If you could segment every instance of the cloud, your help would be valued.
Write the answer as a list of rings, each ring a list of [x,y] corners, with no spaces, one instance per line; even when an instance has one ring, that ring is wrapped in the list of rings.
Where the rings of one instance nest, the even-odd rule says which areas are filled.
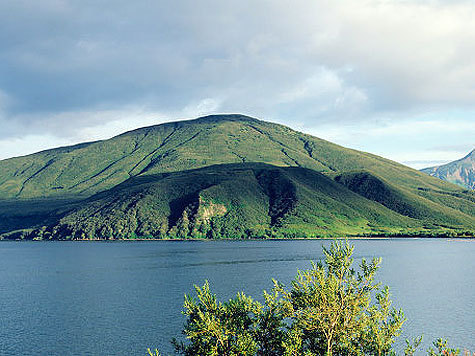
[[[470,116],[460,112],[445,113],[434,112],[419,116],[411,116],[396,121],[389,119],[380,119],[362,123],[350,123],[335,125],[329,123],[318,125],[313,128],[306,130],[314,135],[350,148],[367,151],[381,156],[386,157],[415,168],[422,168],[460,159],[475,148],[475,126],[473,118],[473,112]]]
[[[341,0],[285,0],[239,1],[235,0],[169,1],[46,0],[39,2],[7,0],[0,3],[0,91],[10,102],[4,106],[0,95],[0,122],[5,129],[0,132],[0,138],[30,134],[74,137],[74,132],[96,126],[107,137],[128,114],[139,127],[150,122],[137,112],[154,113],[156,121],[220,112],[238,112],[307,129],[329,124],[342,128],[352,124],[385,128],[386,123],[406,122],[408,117],[419,121],[418,115],[428,112],[448,113],[455,109],[475,112],[475,40],[475,7],[471,1],[457,1]]]
[[[127,131],[141,127],[159,124],[171,120],[171,117],[159,112],[150,112],[140,108],[129,107],[118,110],[88,111],[78,111],[57,113],[47,117],[22,118],[22,120],[31,122],[30,126],[24,128],[21,134],[13,134],[0,137],[0,159],[29,154],[42,150],[85,142],[107,139]],[[58,122],[64,124],[58,126]]]
[[[22,156],[28,154],[55,147],[69,145],[73,143],[60,137],[42,134],[43,135],[25,135],[21,137],[16,137],[0,139],[0,160],[12,157]]]
[[[416,169],[420,169],[438,166],[451,162],[450,160],[409,160],[411,161],[406,161],[400,162],[406,165]]]
[[[360,2],[336,2],[329,11],[334,13],[334,36],[331,41],[321,41],[315,46],[317,58],[323,56],[329,66],[348,65],[353,69],[347,79],[369,89],[376,106],[393,110],[409,107],[452,105],[467,105],[472,107],[475,96],[475,64],[470,59],[475,52],[475,24],[472,20],[475,13],[475,8],[471,2],[421,2],[383,1],[365,1],[362,6]]]

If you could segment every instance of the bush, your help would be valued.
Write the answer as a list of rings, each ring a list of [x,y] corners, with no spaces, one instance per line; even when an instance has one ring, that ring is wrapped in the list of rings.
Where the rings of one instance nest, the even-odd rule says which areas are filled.
[[[289,289],[274,279],[274,286],[271,292],[263,292],[264,300],[263,304],[242,293],[226,302],[219,302],[210,289],[208,281],[201,287],[195,286],[197,297],[185,296],[184,313],[187,317],[183,332],[187,342],[172,341],[178,354],[188,356],[195,355],[222,356],[255,355],[259,356],[370,355],[395,355],[393,345],[400,332],[405,319],[403,311],[392,308],[388,287],[375,282],[375,276],[382,259],[374,259],[370,262],[362,260],[357,271],[353,267],[353,247],[346,243],[333,242],[329,249],[323,248],[325,258],[323,262],[313,263],[310,269],[298,272]],[[437,348],[428,350],[428,355],[458,355],[459,350],[448,348],[447,342],[440,339],[433,344]],[[422,341],[422,337],[406,344],[405,355],[413,355]]]

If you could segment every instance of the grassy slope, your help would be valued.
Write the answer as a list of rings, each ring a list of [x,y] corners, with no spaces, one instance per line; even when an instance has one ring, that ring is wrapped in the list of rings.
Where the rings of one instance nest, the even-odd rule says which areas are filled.
[[[284,126],[265,122],[238,115],[206,117],[194,120],[171,123],[131,131],[109,140],[41,152],[33,155],[0,161],[0,198],[9,199],[9,205],[23,204],[22,199],[42,198],[50,208],[43,221],[38,217],[36,225],[49,225],[52,219],[65,212],[64,199],[84,198],[101,191],[86,207],[64,218],[61,226],[69,226],[80,213],[93,218],[98,214],[114,221],[128,231],[124,236],[133,232],[141,234],[178,233],[173,229],[183,212],[182,202],[189,198],[185,192],[194,187],[194,181],[189,179],[190,172],[163,178],[162,173],[176,172],[218,164],[260,162],[282,167],[300,167],[323,173],[341,184],[325,179],[339,189],[330,190],[321,186],[321,179],[311,175],[308,170],[286,171],[277,177],[265,173],[258,180],[261,184],[259,189],[253,182],[253,175],[241,173],[239,180],[216,183],[207,181],[208,187],[193,190],[196,198],[196,190],[218,201],[222,198],[229,206],[225,214],[227,224],[237,221],[248,228],[266,228],[273,226],[281,230],[309,231],[317,225],[321,235],[375,231],[398,231],[402,229],[444,225],[469,229],[474,227],[474,194],[412,169],[377,156],[345,148],[311,136],[294,131]],[[381,180],[394,197],[420,214],[414,217],[386,204],[379,198],[351,188],[341,174],[351,171],[350,175],[363,171],[370,173],[369,188]],[[21,219],[15,220],[11,209],[2,213],[0,208],[0,233],[10,229],[35,225],[21,226]],[[131,197],[145,186],[154,193],[139,193],[145,197],[137,200],[138,209],[131,209]],[[214,167],[205,177],[215,176],[218,180],[227,177],[226,169]],[[368,198],[376,202],[377,206],[385,209],[384,214],[368,212]],[[350,193],[356,196],[351,190],[366,198],[358,203],[354,199],[340,199]],[[279,216],[279,212],[291,201],[298,201],[285,216]],[[292,184],[288,185],[282,178],[293,172]],[[143,220],[148,224],[154,227],[146,228],[139,224]],[[278,193],[283,187],[291,187],[290,191]],[[116,204],[126,204],[127,209],[119,209]],[[133,212],[142,219],[127,217]],[[113,200],[114,194],[119,194],[122,200]],[[220,224],[219,216],[214,216],[215,224]],[[112,233],[104,231],[103,236]],[[9,220],[2,218],[9,215]]]
[[[198,237],[234,237],[261,236],[271,229],[275,236],[303,236],[358,235],[369,233],[414,231],[423,229],[423,222],[399,214],[379,204],[364,198],[316,171],[295,167],[285,168],[253,163],[247,164],[221,165],[164,175],[152,175],[134,178],[108,191],[97,194],[64,216],[59,223],[51,225],[45,229],[36,231],[29,237],[56,238],[99,238],[147,236]],[[398,229],[389,228],[398,225]]]
[[[256,163],[212,166],[190,171],[135,177],[110,190],[96,194],[64,215],[60,221],[27,234],[15,234],[10,237],[54,239],[59,238],[96,238],[175,237],[179,238],[200,237],[256,237],[340,236],[386,234],[411,235],[441,233],[450,228],[463,233],[474,219],[465,214],[457,214],[455,210],[440,211],[439,205],[429,202],[429,206],[422,204],[420,200],[388,184],[365,197],[365,189],[357,189],[349,180],[380,182],[377,178],[365,172],[364,179],[359,176],[345,175],[345,183],[341,177],[335,180],[313,170],[297,167],[280,167]]]
[[[463,187],[471,189],[475,189],[475,150],[474,150],[465,157],[461,159],[444,165],[433,167],[427,168],[420,171],[430,175],[452,183],[457,184]]]
[[[449,199],[441,200],[437,203],[435,198],[441,199],[438,195],[443,194],[428,190],[418,189],[433,200],[414,194],[411,190],[391,183],[368,172],[345,172],[335,177],[335,180],[353,191],[366,198],[379,203],[398,213],[418,220],[423,222],[427,225],[469,226],[473,223],[473,216],[475,216],[475,196],[470,194],[461,194],[457,197],[452,193],[448,193]],[[448,203],[450,201],[452,208]]]
[[[259,162],[282,166],[300,166],[322,172],[338,172],[350,170],[368,170],[395,183],[415,188],[419,187],[454,191],[458,188],[443,183],[436,179],[429,179],[422,173],[391,161],[370,154],[348,149],[314,137],[294,131],[284,126],[265,122],[238,115],[212,116],[194,120],[171,123],[131,131],[108,140],[46,151],[27,156],[0,161],[0,198],[28,198],[82,194],[89,195],[112,187],[133,176],[198,168],[215,164],[246,162]]]

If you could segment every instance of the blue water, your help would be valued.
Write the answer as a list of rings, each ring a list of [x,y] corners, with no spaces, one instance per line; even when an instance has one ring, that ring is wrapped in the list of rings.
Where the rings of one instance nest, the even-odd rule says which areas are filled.
[[[208,278],[214,292],[224,299],[242,290],[257,298],[263,288],[271,289],[271,277],[288,284],[298,269],[309,268],[309,261],[321,258],[321,246],[330,242],[320,240],[301,240],[295,241],[135,242],[0,242],[0,355],[145,355],[147,347],[158,348],[165,354],[172,351],[168,340],[179,335],[185,318],[180,314],[184,295],[193,291],[193,284],[201,284]],[[379,256],[384,258],[377,278],[390,286],[395,306],[403,309],[407,318],[402,338],[424,334],[424,350],[435,337],[448,337],[454,345],[475,351],[475,241],[462,240],[407,239],[353,241],[356,258]]]

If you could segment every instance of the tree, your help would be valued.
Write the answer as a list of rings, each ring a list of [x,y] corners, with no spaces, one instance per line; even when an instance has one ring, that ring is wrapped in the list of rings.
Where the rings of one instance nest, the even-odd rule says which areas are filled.
[[[224,355],[228,356],[241,355],[362,355],[389,355],[392,351],[392,345],[399,334],[404,318],[402,312],[392,309],[388,287],[380,288],[379,284],[374,282],[374,276],[380,264],[380,259],[373,259],[370,264],[362,260],[358,273],[353,268],[353,248],[347,243],[332,243],[330,249],[324,249],[325,261],[313,264],[311,269],[299,272],[289,291],[276,280],[271,294],[264,291],[264,305],[241,293],[226,303],[218,302],[216,296],[212,294],[207,281],[202,288],[195,286],[197,299],[190,296],[185,296],[184,313],[188,318],[183,331],[188,343],[174,341],[176,352],[185,355]],[[374,294],[376,303],[371,303]]]
[[[354,261],[352,257],[354,248],[347,243],[332,243],[330,249],[323,248],[326,261],[313,264],[311,270],[299,271],[290,291],[286,291],[283,286],[275,281],[275,289],[283,295],[284,316],[292,320],[291,328],[292,336],[296,341],[292,346],[298,355],[356,355],[360,354],[381,355],[390,354],[394,342],[405,320],[402,311],[392,310],[388,287],[380,289],[380,284],[374,282],[374,277],[382,259],[374,259],[368,264],[363,258],[358,273],[352,267]],[[376,298],[376,303],[371,304],[373,293]]]
[[[261,313],[262,305],[241,293],[235,298],[225,303],[218,302],[215,295],[211,294],[207,281],[202,288],[195,286],[198,301],[186,295],[184,307],[188,320],[183,332],[192,343],[187,345],[174,341],[176,351],[184,355],[234,356],[245,355],[255,355],[257,351],[257,344],[253,334],[258,324],[258,317]]]
[[[333,242],[329,249],[323,248],[325,260],[313,264],[310,269],[298,272],[289,289],[274,279],[274,286],[271,292],[263,292],[263,305],[242,293],[224,303],[218,301],[215,295],[211,293],[208,281],[201,287],[195,286],[196,298],[185,296],[184,313],[187,317],[183,332],[187,342],[172,341],[177,353],[187,356],[197,355],[216,356],[297,356],[396,355],[393,345],[400,332],[405,319],[403,312],[391,307],[389,288],[375,282],[375,276],[382,259],[362,260],[357,271],[353,267],[353,247],[346,243]],[[459,349],[450,348],[445,340],[438,339],[428,351],[428,356],[459,356]],[[413,356],[422,341],[422,335],[411,342],[407,340],[404,355]]]

